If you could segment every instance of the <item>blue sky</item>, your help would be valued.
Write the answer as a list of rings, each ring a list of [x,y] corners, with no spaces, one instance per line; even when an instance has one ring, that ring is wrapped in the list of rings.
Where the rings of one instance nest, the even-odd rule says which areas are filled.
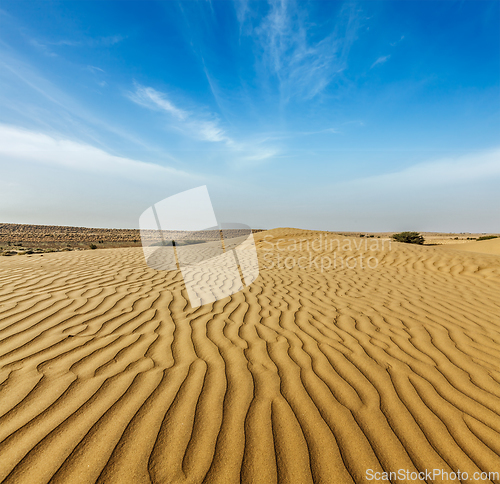
[[[500,231],[500,4],[499,0],[255,2],[209,1],[45,1],[0,0],[0,222],[81,225],[107,227],[137,227],[139,215],[150,205],[179,191],[207,184],[219,222],[243,222],[255,227],[289,226],[329,230],[359,230]]]

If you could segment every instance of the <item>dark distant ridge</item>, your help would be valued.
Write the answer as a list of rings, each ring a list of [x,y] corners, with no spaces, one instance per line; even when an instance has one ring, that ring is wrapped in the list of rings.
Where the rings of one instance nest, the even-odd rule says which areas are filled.
[[[60,247],[64,246],[75,247],[82,247],[91,244],[100,244],[100,247],[132,247],[141,245],[141,238],[139,229],[113,229],[63,226],[18,224],[0,223],[0,246],[9,244],[20,244],[24,247]],[[254,233],[263,231],[263,229],[251,229]],[[195,235],[191,238],[197,238]]]

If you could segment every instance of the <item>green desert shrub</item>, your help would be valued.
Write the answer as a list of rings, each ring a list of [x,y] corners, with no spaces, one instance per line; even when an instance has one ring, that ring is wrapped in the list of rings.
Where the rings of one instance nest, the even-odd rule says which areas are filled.
[[[89,246],[90,250],[91,248],[92,250],[97,249],[97,246],[95,244],[91,243]]]
[[[479,241],[484,240],[488,240],[498,238],[498,236],[496,235],[485,235],[487,236],[482,236],[476,239]]]
[[[417,232],[400,232],[402,233],[397,233],[392,235],[392,237],[395,241],[400,242],[407,243],[423,245],[425,240],[424,237]]]

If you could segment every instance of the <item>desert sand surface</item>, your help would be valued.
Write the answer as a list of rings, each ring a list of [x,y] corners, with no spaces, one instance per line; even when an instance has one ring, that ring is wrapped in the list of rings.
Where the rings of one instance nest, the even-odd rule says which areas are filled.
[[[160,272],[146,266],[141,248],[116,248],[0,258],[0,481],[6,483],[102,483],[125,484],[208,483],[289,484],[383,482],[367,479],[367,472],[457,471],[469,473],[465,482],[500,482],[499,478],[473,480],[475,472],[500,472],[500,259],[497,240],[470,243],[470,247],[489,247],[491,252],[452,247],[415,246],[373,239],[348,238],[294,229],[276,229],[255,234],[261,273],[254,283],[232,296],[194,309],[190,307],[180,271]],[[390,482],[461,482],[438,477],[434,480],[394,479]]]
[[[453,244],[449,245],[449,248],[457,249],[459,250],[478,253],[484,254],[488,254],[500,256],[500,237],[495,239],[485,240],[473,242],[462,244]]]

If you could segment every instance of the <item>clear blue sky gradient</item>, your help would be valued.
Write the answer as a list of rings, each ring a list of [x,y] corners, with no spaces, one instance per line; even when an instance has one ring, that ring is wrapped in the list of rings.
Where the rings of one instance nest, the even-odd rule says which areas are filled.
[[[136,227],[140,213],[153,203],[186,189],[207,184],[220,222],[242,222],[257,227],[289,226],[331,230],[414,230],[500,232],[500,4],[499,0],[258,2],[206,1],[45,1],[0,0],[0,222],[59,224],[111,227]]]

